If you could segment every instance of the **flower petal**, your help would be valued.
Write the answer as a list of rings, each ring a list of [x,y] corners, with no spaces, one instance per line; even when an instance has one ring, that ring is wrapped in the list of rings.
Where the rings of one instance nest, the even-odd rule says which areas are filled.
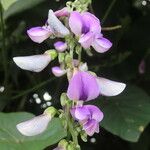
[[[48,23],[52,29],[55,35],[59,37],[63,37],[68,35],[71,33],[69,31],[62,23],[56,16],[54,12],[51,10],[49,10],[48,19]]]
[[[69,15],[70,13],[67,7],[65,7],[57,11],[55,11],[55,15],[58,17],[70,16]]]
[[[39,72],[43,70],[50,62],[51,61],[51,57],[50,56],[46,54],[44,54],[40,55],[27,56],[19,57],[14,57],[13,59],[17,66],[21,68],[22,69],[35,72]]]
[[[17,128],[20,132],[22,134],[26,136],[34,136],[40,134],[45,131],[47,127],[49,122],[50,122],[51,118],[49,115],[44,114],[39,116],[33,118],[33,119],[17,124],[16,128],[17,126]]]
[[[63,76],[66,72],[66,70],[62,69],[58,66],[54,66],[56,67],[52,67],[52,73],[57,77]]]
[[[88,119],[90,116],[91,115],[90,112],[86,107],[82,106],[80,107],[76,107],[75,110],[75,115],[76,119],[80,120],[80,121]]]
[[[79,12],[75,11],[73,11],[70,16],[69,21],[69,25],[70,27],[72,32],[77,36],[81,35],[82,31],[82,29],[83,23],[82,18]]]
[[[55,43],[54,44],[55,49],[59,52],[64,52],[67,48],[67,43],[60,41],[58,41]]]
[[[84,22],[84,24],[89,25],[89,31],[96,33],[100,33],[101,31],[101,27],[100,22],[98,18],[92,14],[88,12],[84,12],[81,14]]]
[[[115,96],[121,93],[125,89],[126,85],[126,84],[114,81],[109,80],[104,78],[99,77],[98,79],[97,77],[97,83],[99,84],[100,94],[107,96]]]
[[[67,92],[68,97],[72,100],[79,100],[88,101],[94,99],[99,96],[99,90],[98,85],[96,81],[96,78],[92,75],[91,74],[86,72],[78,71],[72,78],[69,83],[69,86]]]
[[[93,42],[94,38],[94,34],[91,32],[86,33],[88,34],[84,34],[80,37],[79,42],[82,46],[85,50],[86,49],[90,48],[90,47]]]
[[[37,43],[41,43],[48,38],[49,38],[52,33],[51,30],[48,29],[44,27],[34,27],[28,30],[27,31],[28,36],[32,39],[31,40]]]
[[[96,38],[92,44],[92,46],[97,52],[102,53],[103,53],[107,51],[111,48],[112,44],[108,39],[102,37],[100,38]]]
[[[85,105],[84,107],[88,109],[91,114],[91,118],[97,121],[98,122],[100,122],[103,118],[104,116],[102,111],[97,107],[93,105]]]
[[[90,136],[92,136],[97,130],[97,124],[98,124],[95,120],[91,119],[93,120],[89,120],[86,124],[83,125],[83,131],[84,129],[86,133]]]

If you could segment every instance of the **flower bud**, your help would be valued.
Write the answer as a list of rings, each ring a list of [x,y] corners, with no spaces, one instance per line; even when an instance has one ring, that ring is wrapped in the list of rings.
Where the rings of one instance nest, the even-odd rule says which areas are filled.
[[[60,77],[64,75],[66,72],[66,70],[62,69],[58,66],[54,66],[56,67],[52,67],[52,72],[56,77]]]
[[[60,41],[59,41],[55,43],[54,44],[55,49],[59,52],[64,52],[67,48],[67,43]]]

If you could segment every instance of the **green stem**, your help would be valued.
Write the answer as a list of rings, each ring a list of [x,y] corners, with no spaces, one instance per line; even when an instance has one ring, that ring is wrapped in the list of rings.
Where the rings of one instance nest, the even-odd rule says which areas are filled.
[[[41,83],[37,85],[30,89],[26,90],[15,96],[11,98],[13,100],[21,97],[29,93],[38,89],[47,84],[55,79],[55,77],[52,78]]]
[[[7,66],[6,54],[7,56],[6,51],[6,46],[5,31],[5,25],[3,15],[3,8],[1,2],[0,4],[0,15],[1,25],[2,39],[2,56],[4,71],[4,85],[7,85],[8,81],[8,77]]]
[[[107,27],[103,27],[102,30],[105,31],[109,31],[116,30],[122,28],[122,26],[120,25],[115,25],[117,26]]]
[[[105,24],[104,23],[106,20],[114,5],[116,1],[117,0],[113,0],[106,11],[106,12],[101,22],[101,24]]]

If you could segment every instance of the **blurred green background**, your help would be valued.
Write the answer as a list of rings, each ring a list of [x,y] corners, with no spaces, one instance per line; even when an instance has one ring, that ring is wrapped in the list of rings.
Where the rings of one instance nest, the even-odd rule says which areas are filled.
[[[90,10],[101,20],[101,24],[103,28],[121,25],[121,28],[111,31],[103,30],[102,33],[113,42],[113,46],[110,51],[104,54],[100,54],[93,52],[94,56],[90,57],[83,53],[83,61],[87,61],[90,70],[95,71],[99,75],[110,79],[127,83],[127,87],[124,93],[116,97],[110,98],[101,97],[92,102],[103,110],[105,117],[101,125],[100,134],[96,134],[92,137],[88,138],[88,143],[81,143],[82,150],[98,150],[96,149],[108,150],[112,149],[119,150],[150,150],[150,92],[150,17],[150,0],[93,0],[92,6],[90,6]],[[59,120],[55,119],[50,125],[46,132],[39,136],[30,138],[23,137],[16,130],[15,125],[19,122],[35,115],[41,114],[45,108],[52,105],[59,108],[59,98],[61,93],[67,90],[67,82],[66,77],[56,78],[51,74],[51,67],[57,64],[57,61],[52,62],[45,70],[40,73],[34,73],[22,70],[17,67],[11,59],[15,56],[39,54],[50,48],[53,48],[54,40],[48,40],[41,44],[40,45],[32,42],[26,34],[26,30],[34,26],[40,26],[45,23],[49,9],[57,10],[65,6],[66,0],[1,0],[0,17],[0,85],[0,150],[41,150],[47,147],[47,150],[51,150],[60,139],[66,136],[66,135],[61,126]],[[139,71],[139,65],[143,60],[145,64],[145,71],[141,74]],[[52,147],[47,146],[52,145]]]

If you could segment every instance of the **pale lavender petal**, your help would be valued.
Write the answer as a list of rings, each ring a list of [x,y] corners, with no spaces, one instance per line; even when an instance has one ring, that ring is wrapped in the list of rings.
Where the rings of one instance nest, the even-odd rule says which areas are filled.
[[[94,34],[91,32],[86,33],[88,34],[84,34],[80,37],[79,42],[82,46],[85,50],[86,49],[90,48],[90,47],[94,40]]]
[[[93,105],[85,105],[84,107],[88,109],[91,113],[91,118],[97,121],[98,122],[100,122],[103,118],[104,116],[102,111],[97,107]]]
[[[52,67],[52,73],[57,77],[63,76],[66,72],[66,70],[62,69],[58,66],[54,66],[56,67]]]
[[[126,85],[126,84],[119,82],[113,81],[103,78],[99,77],[98,79],[97,77],[97,82],[99,86],[100,92],[100,94],[107,96],[115,96],[121,93],[125,89]]]
[[[40,134],[45,131],[47,127],[49,122],[50,122],[51,118],[49,115],[44,114],[39,116],[32,118],[34,119],[28,120],[27,121],[17,124],[16,128],[17,126],[17,128],[20,132],[22,134],[26,136],[34,136]]]
[[[92,136],[97,130],[97,126],[98,122],[97,124],[96,120],[92,120],[94,119],[90,120],[85,124],[83,126],[83,131],[84,129],[86,133],[90,136]]]
[[[72,100],[80,100],[87,101],[97,98],[99,95],[99,91],[100,93],[98,86],[97,81],[96,83],[96,78],[92,75],[89,73],[80,71],[76,73],[69,82],[69,86],[67,92],[68,97]]]
[[[82,32],[82,28],[83,24],[82,18],[80,13],[76,11],[73,11],[70,16],[69,21],[69,25],[71,29],[71,30],[76,36],[80,36]]]
[[[86,107],[82,106],[83,107],[76,107],[75,110],[75,115],[76,119],[80,120],[81,121],[89,118],[91,114],[90,112]]]
[[[62,23],[56,16],[54,12],[51,10],[49,10],[48,19],[48,23],[50,26],[54,34],[59,37],[64,37],[70,34],[70,32]]]
[[[35,72],[39,72],[43,70],[50,62],[51,61],[51,57],[49,55],[45,54],[43,54],[39,55],[26,56],[18,57],[14,57],[13,60],[16,64],[16,65],[22,69]]]
[[[67,48],[67,43],[60,41],[59,41],[55,43],[54,44],[55,49],[59,52],[64,52]]]
[[[96,33],[100,33],[101,31],[101,27],[100,22],[98,18],[92,14],[88,12],[84,12],[81,14],[84,22],[84,24],[89,25],[89,31]]]
[[[65,17],[69,16],[70,13],[67,7],[65,7],[57,11],[55,11],[55,15],[58,17],[64,17],[65,15]]]
[[[112,47],[112,43],[107,39],[102,37],[103,38],[99,38],[95,39],[93,43],[92,42],[92,46],[97,52],[102,53],[106,52],[107,51]]]
[[[31,40],[37,43],[41,43],[48,38],[49,38],[52,33],[53,32],[45,27],[34,27],[28,30],[27,31],[28,36],[32,39]]]
[[[140,74],[144,74],[145,72],[145,60],[142,60],[139,65],[139,72]]]

